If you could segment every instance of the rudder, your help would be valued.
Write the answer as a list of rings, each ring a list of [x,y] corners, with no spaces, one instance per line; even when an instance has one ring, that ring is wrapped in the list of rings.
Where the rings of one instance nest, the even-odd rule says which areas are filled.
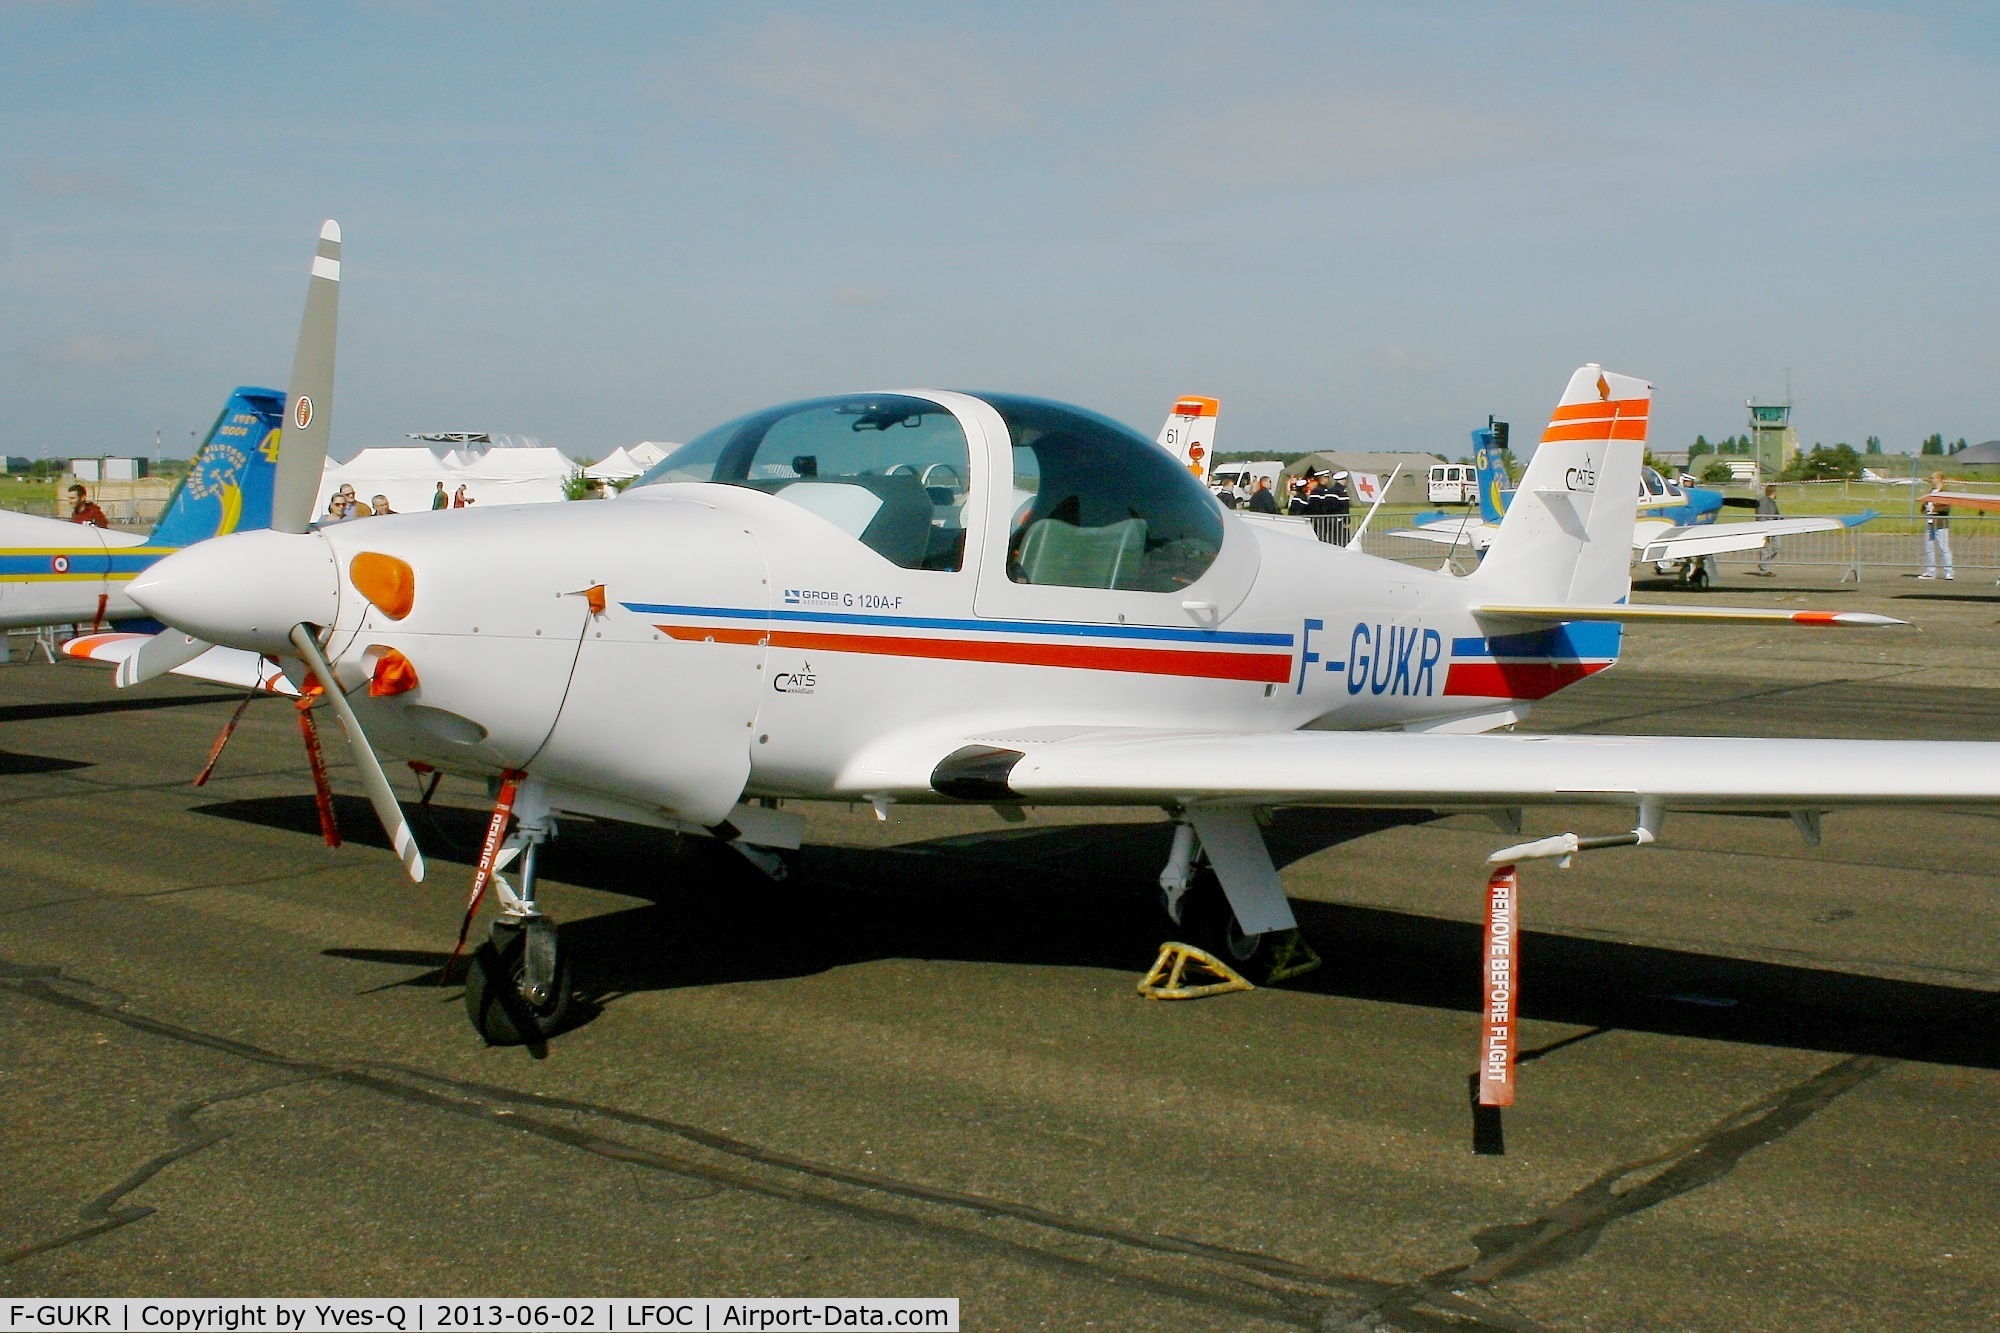
[[[1485,584],[1488,598],[1515,603],[1611,604],[1627,598],[1641,464],[1649,421],[1651,385],[1590,363],[1573,374],[1481,565],[1471,577]]]

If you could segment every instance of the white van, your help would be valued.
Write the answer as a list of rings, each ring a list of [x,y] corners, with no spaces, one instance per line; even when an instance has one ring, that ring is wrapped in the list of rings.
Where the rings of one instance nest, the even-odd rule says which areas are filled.
[[[1246,462],[1230,462],[1218,463],[1211,469],[1209,480],[1212,490],[1219,490],[1226,485],[1233,486],[1239,498],[1246,501],[1254,490],[1259,479],[1268,478],[1276,490],[1284,465],[1276,460],[1259,460]]]
[[[1468,504],[1477,502],[1479,486],[1476,468],[1470,464],[1438,464],[1431,467],[1428,474],[1428,498],[1431,503]]]

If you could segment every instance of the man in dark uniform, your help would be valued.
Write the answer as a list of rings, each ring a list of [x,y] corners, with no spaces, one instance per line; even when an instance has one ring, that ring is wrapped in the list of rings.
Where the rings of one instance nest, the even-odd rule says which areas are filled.
[[[1248,511],[1276,516],[1279,512],[1270,477],[1259,477],[1255,488],[1245,506]]]

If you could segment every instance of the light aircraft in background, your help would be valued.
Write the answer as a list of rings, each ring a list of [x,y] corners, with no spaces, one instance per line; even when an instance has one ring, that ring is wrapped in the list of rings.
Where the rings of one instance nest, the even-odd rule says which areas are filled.
[[[0,511],[0,629],[72,624],[102,625],[147,617],[125,594],[129,581],[164,555],[202,539],[267,525],[285,396],[281,391],[247,386],[235,388],[149,536],[30,515]]]
[[[1784,518],[1727,523],[1717,521],[1723,507],[1755,507],[1755,499],[1725,496],[1716,490],[1679,484],[1644,465],[1640,466],[1632,543],[1634,560],[1653,563],[1661,573],[1678,572],[1688,586],[1707,586],[1711,569],[1706,558],[1729,551],[1755,550],[1774,538],[1857,526],[1877,516],[1873,510],[1857,515]],[[1479,517],[1435,518],[1391,534],[1483,553],[1498,533],[1502,518],[1515,496],[1489,426],[1472,431],[1480,510]]]
[[[473,894],[492,884],[502,909],[467,978],[466,1007],[488,1041],[537,1040],[563,1023],[570,955],[536,899],[536,853],[563,812],[713,836],[776,870],[806,823],[786,802],[969,803],[1015,817],[1024,805],[1126,805],[1166,809],[1177,827],[1160,882],[1167,913],[1187,931],[1209,920],[1234,959],[1254,959],[1296,924],[1259,828],[1259,811],[1294,805],[1483,810],[1516,829],[1524,806],[1597,804],[1633,810],[1632,844],[1654,841],[1669,810],[1788,812],[1815,838],[1821,812],[1850,805],[2000,804],[2000,748],[1990,744],[1495,734],[1540,699],[1613,664],[1627,621],[1900,624],[1875,615],[1629,605],[1629,561],[1651,387],[1588,365],[1574,373],[1480,568],[1463,578],[1271,532],[1228,512],[1158,443],[1090,411],[1025,396],[922,390],[836,394],[761,410],[719,426],[672,453],[611,504],[485,507],[307,529],[324,447],[338,281],[315,269],[290,394],[318,405],[311,429],[286,432],[271,530],[209,540],[165,559],[132,585],[134,599],[174,629],[149,669],[211,643],[273,659],[338,716],[390,845],[419,880],[425,864],[376,751],[489,783],[497,799]],[[338,261],[338,231],[329,223],[320,258]]]

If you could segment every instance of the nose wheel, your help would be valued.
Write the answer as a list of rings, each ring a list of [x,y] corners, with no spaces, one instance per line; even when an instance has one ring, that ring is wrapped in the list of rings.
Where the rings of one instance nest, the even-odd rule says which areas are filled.
[[[471,1023],[489,1045],[519,1045],[542,1041],[560,1030],[572,1003],[568,952],[562,948],[555,923],[542,915],[522,920],[503,919],[493,923],[489,939],[472,954],[463,997]]]

